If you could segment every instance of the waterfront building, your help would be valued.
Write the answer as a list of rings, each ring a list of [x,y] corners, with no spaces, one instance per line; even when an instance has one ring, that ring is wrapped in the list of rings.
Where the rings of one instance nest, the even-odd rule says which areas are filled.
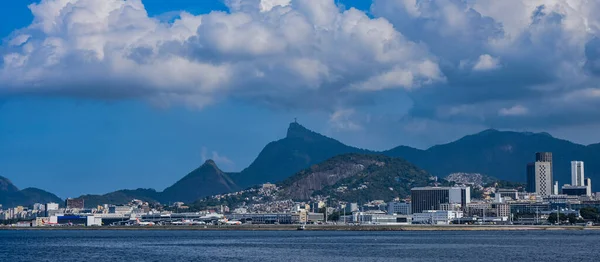
[[[510,206],[510,212],[513,214],[535,214],[540,212],[545,211],[551,210],[551,206],[550,203],[535,203],[528,202],[524,203],[511,203]]]
[[[345,218],[347,222],[352,223],[366,224],[389,225],[406,225],[411,224],[412,219],[410,215],[391,214],[386,214],[386,212],[375,210],[363,212],[354,212],[352,215]]]
[[[426,210],[439,210],[441,204],[460,204],[463,209],[465,208],[467,203],[470,203],[470,187],[418,187],[411,189],[411,209],[412,213],[420,213]]]
[[[412,213],[411,210],[411,204],[406,202],[392,202],[388,203],[388,214],[392,215],[394,214],[409,215]]]
[[[571,185],[574,186],[585,186],[584,166],[584,162],[582,161],[572,161],[571,164]]]
[[[133,210],[133,208],[129,206],[111,206],[110,205],[108,214],[131,214]]]
[[[463,217],[463,211],[453,211],[431,210],[424,210],[423,212],[413,213],[412,220],[412,224],[434,224],[438,225],[443,224],[451,224],[453,220]]]

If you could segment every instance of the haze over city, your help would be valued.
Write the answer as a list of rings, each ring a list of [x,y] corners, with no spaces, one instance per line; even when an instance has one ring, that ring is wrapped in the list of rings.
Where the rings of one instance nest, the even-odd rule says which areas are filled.
[[[599,18],[600,2],[547,0],[525,1],[458,0],[444,1],[378,0],[223,0],[190,1],[186,0],[56,0],[2,2],[0,30],[0,147],[0,175],[11,179],[18,187],[39,187],[66,198],[88,193],[105,193],[119,189],[144,187],[162,190],[211,158],[225,171],[241,171],[251,163],[267,143],[285,137],[288,126],[296,118],[304,126],[352,146],[374,150],[386,150],[401,145],[424,149],[488,129],[543,132],[584,145],[600,142],[600,89],[597,85],[600,55]]]

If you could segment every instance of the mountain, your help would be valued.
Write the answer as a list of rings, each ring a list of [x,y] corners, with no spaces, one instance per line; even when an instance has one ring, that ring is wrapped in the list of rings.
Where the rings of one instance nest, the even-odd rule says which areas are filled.
[[[219,169],[214,161],[208,159],[204,164],[187,175],[173,185],[167,188],[162,192],[161,197],[163,203],[176,201],[191,202],[205,196],[231,192],[238,190],[239,188],[227,174]]]
[[[425,171],[403,159],[377,155],[346,154],[334,157],[328,160],[313,166],[298,173],[281,183],[280,197],[301,200],[306,200],[315,195],[330,196],[337,200],[359,202],[378,199],[389,200],[398,197],[405,197],[409,195],[411,187],[424,186],[429,184],[431,176]]]
[[[0,204],[4,207],[26,206],[30,206],[36,203],[45,203],[52,202],[61,203],[62,201],[60,198],[53,194],[40,189],[34,188],[28,188],[20,190],[8,179],[4,177],[0,176]]]
[[[121,205],[128,204],[131,200],[136,199],[141,200],[145,202],[154,203],[160,202],[161,197],[160,193],[153,189],[137,189],[135,190],[121,190],[102,195],[84,195],[79,197],[78,199],[83,199],[85,207],[90,208],[94,208],[100,205],[106,204]]]
[[[381,152],[386,155],[396,157],[401,157],[423,168],[434,175],[444,177],[452,173],[478,173],[504,180],[513,181],[526,181],[526,163],[535,161],[535,153],[544,151],[553,152],[553,160],[554,178],[559,181],[560,185],[570,183],[570,161],[575,160],[585,161],[585,175],[593,179],[592,184],[596,190],[600,189],[594,181],[600,182],[600,164],[597,160],[600,156],[600,145],[584,146],[553,137],[547,133],[500,131],[491,129],[472,135],[466,136],[456,141],[446,144],[434,146],[426,150],[407,150],[404,146]]]
[[[373,153],[369,151],[348,146],[338,141],[309,130],[297,123],[291,123],[289,127],[285,138],[268,144],[260,153],[253,163],[241,172],[236,174],[232,174],[232,178],[236,184],[243,188],[250,186],[267,182],[279,182],[304,169],[338,155],[349,153]]]

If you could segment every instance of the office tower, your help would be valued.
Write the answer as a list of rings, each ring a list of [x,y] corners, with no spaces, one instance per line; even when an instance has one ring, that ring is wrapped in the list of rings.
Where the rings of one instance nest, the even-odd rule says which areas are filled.
[[[571,185],[574,186],[584,186],[585,182],[583,181],[585,180],[584,175],[584,162],[580,161],[572,161],[571,164]]]
[[[527,166],[527,180],[526,191],[530,193],[534,193],[536,192],[535,173],[535,163],[528,163]]]
[[[547,196],[552,194],[554,190],[553,185],[552,159],[552,152],[537,152],[536,155],[536,161],[534,165],[535,171],[535,193],[541,196]]]
[[[411,209],[412,213],[420,213],[426,210],[439,210],[441,204],[460,204],[463,209],[465,208],[467,203],[470,203],[470,187],[418,187],[411,189]]]
[[[558,195],[559,193],[559,188],[558,181],[555,181],[553,188],[553,190],[552,194],[554,195]]]
[[[550,152],[537,152],[536,155],[536,162],[548,162],[552,163],[552,153]]]
[[[550,162],[535,162],[535,193],[541,196],[546,196],[551,195],[553,190],[552,175],[552,166]]]

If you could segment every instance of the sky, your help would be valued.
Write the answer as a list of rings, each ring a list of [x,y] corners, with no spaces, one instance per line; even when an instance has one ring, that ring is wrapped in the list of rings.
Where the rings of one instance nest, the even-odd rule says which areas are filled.
[[[447,0],[169,0],[16,0],[3,2],[0,11],[0,173],[21,188],[38,187],[68,198],[87,193],[104,193],[123,188],[147,188],[164,189],[210,158],[226,171],[239,171],[248,166],[267,143],[284,137],[288,124],[296,118],[306,127],[354,146],[380,151],[404,144],[423,149],[489,128],[520,131],[544,132],[582,144],[600,143],[600,88],[597,83],[600,72],[600,2],[591,0]]]

